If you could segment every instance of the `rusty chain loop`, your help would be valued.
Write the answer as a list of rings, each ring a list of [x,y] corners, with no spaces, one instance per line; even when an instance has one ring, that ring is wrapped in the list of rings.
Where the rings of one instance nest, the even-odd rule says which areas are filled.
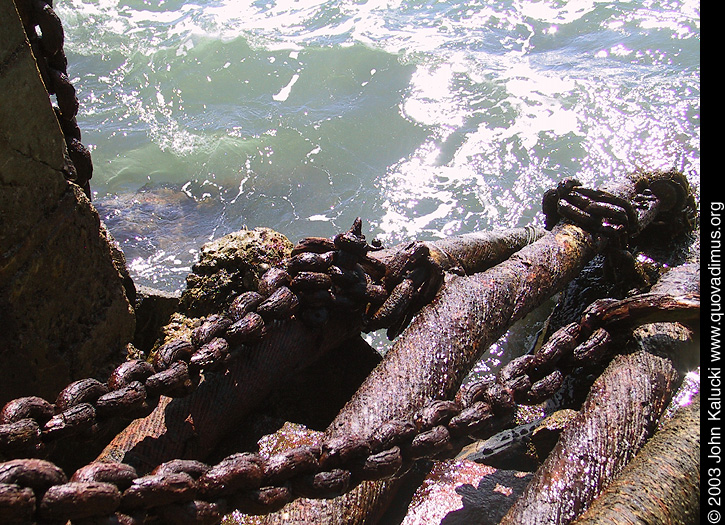
[[[81,187],[86,195],[91,198],[90,184],[93,168],[90,152],[81,142],[81,134],[76,118],[79,108],[79,104],[75,89],[69,79],[67,72],[67,61],[64,51],[64,33],[61,21],[53,9],[51,0],[16,0],[16,5],[32,50],[42,79],[49,95],[55,95],[57,104],[54,109],[66,143],[69,161],[66,170],[66,178]]]
[[[140,418],[152,412],[161,396],[186,396],[197,387],[202,373],[220,369],[252,343],[264,337],[273,321],[294,316],[312,327],[324,327],[333,311],[359,315],[365,332],[386,328],[391,339],[399,334],[420,308],[432,300],[443,282],[443,271],[431,258],[424,243],[413,242],[385,264],[368,255],[381,246],[366,243],[358,218],[351,229],[332,238],[302,239],[283,266],[271,269],[261,277],[258,290],[239,294],[226,312],[208,316],[192,333],[191,340],[174,340],[159,347],[152,363],[140,360],[122,362],[105,383],[89,378],[73,382],[60,392],[54,404],[36,396],[10,400],[0,412],[0,453],[13,459],[0,464],[0,522],[50,521],[92,523],[113,515],[116,523],[142,523],[147,515],[176,523],[217,523],[233,508],[252,515],[274,512],[297,497],[331,498],[347,492],[363,481],[401,476],[417,459],[449,455],[463,439],[488,437],[511,424],[516,403],[537,404],[554,395],[571,369],[603,362],[613,354],[611,328],[651,322],[652,309],[678,313],[682,317],[699,315],[699,297],[646,294],[627,299],[596,301],[579,321],[561,328],[537,351],[512,360],[493,378],[467,384],[452,400],[435,400],[408,419],[388,421],[369,436],[347,435],[267,456],[251,453],[232,454],[214,466],[191,460],[171,460],[140,477],[132,466],[120,463],[92,463],[77,470],[70,479],[56,465],[43,459],[48,447],[65,438],[91,436],[109,418]],[[78,100],[68,76],[62,25],[49,0],[15,0],[48,94],[57,97],[54,109],[64,135],[70,161],[67,178],[81,187],[89,198],[92,161],[77,124]],[[543,204],[547,229],[563,218],[604,236],[620,238],[638,234],[636,207],[656,197],[644,187],[632,203],[603,191],[584,188],[571,178],[544,195]]]
[[[569,178],[559,183],[556,188],[546,191],[542,200],[542,209],[545,215],[545,228],[551,230],[562,218],[582,227],[590,232],[600,234],[610,238],[624,238],[638,234],[638,219],[635,209],[657,198],[648,187],[641,188],[639,192],[631,202],[606,191],[587,188],[582,186],[578,180]]]
[[[232,454],[213,466],[194,460],[172,460],[156,467],[149,475],[138,476],[134,468],[123,463],[92,463],[77,470],[69,480],[56,465],[41,459],[16,459],[0,464],[0,517],[7,522],[37,519],[79,520],[112,516],[119,523],[142,523],[146,516],[155,516],[174,523],[218,523],[224,515],[234,509],[250,514],[264,514],[277,511],[295,498],[332,498],[349,491],[361,482],[400,476],[418,459],[445,457],[458,450],[467,438],[485,438],[512,424],[515,404],[537,404],[551,397],[561,387],[564,377],[574,368],[602,364],[616,352],[610,332],[671,317],[695,320],[699,317],[699,295],[674,296],[648,293],[620,300],[604,299],[591,304],[580,320],[560,329],[534,353],[521,356],[506,364],[496,376],[465,385],[452,400],[435,400],[415,413],[410,419],[388,421],[368,436],[347,435],[325,439],[321,444],[302,446],[268,456],[248,452]],[[91,400],[104,390],[96,385],[85,385],[82,398]],[[27,412],[49,415],[47,407],[37,400],[26,407]]]

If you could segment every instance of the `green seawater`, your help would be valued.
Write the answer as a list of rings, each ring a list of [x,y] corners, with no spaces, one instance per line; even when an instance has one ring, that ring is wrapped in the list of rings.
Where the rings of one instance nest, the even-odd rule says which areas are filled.
[[[593,186],[636,169],[677,167],[699,191],[700,153],[700,34],[698,1],[468,1],[370,0],[318,1],[154,0],[59,0],[54,6],[64,24],[70,76],[80,99],[79,125],[94,162],[93,202],[125,253],[135,282],[169,290],[180,290],[202,243],[243,227],[271,226],[294,241],[309,235],[329,236],[349,228],[356,216],[363,217],[365,235],[388,244],[492,228],[541,223],[541,194],[568,176]]]

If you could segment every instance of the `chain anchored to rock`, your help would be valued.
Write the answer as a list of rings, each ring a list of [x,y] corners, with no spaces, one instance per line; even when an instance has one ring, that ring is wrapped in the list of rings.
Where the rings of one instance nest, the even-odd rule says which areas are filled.
[[[123,363],[111,375],[106,384],[92,378],[73,382],[58,395],[55,405],[35,396],[10,401],[0,413],[0,452],[7,457],[43,457],[46,446],[66,437],[92,435],[103,422],[113,418],[137,418],[149,414],[158,403],[160,396],[179,397],[187,395],[195,389],[202,373],[221,369],[245,351],[245,346],[261,340],[275,321],[295,317],[312,328],[323,328],[333,312],[358,320],[363,330],[369,331],[386,328],[391,339],[401,332],[420,308],[432,300],[443,282],[444,271],[433,259],[425,242],[413,242],[384,260],[370,255],[382,248],[378,242],[368,244],[362,232],[362,222],[358,217],[351,229],[332,238],[311,237],[300,241],[283,264],[268,271],[261,277],[257,290],[240,293],[225,312],[208,316],[189,338],[172,340],[158,348],[152,363],[137,359]],[[634,206],[608,193],[583,188],[575,181],[567,181],[544,196],[544,209],[548,216],[561,213],[573,222],[585,221],[581,226],[628,236],[640,231],[636,203],[648,201],[651,191],[676,195],[681,185],[678,175],[667,172],[655,174],[638,189]],[[604,217],[593,212],[608,211]]]
[[[270,456],[248,453],[234,454],[213,467],[197,461],[176,460],[165,463],[141,478],[131,466],[117,463],[92,464],[78,470],[69,480],[60,468],[42,459],[16,459],[0,464],[0,515],[5,521],[81,519],[115,515],[118,522],[138,523],[151,514],[173,522],[218,522],[223,514],[235,508],[254,514],[273,512],[296,497],[330,498],[345,492],[364,480],[388,478],[403,473],[417,458],[446,456],[466,439],[487,437],[510,424],[516,403],[539,403],[554,394],[571,368],[601,362],[612,354],[611,331],[646,323],[699,317],[699,297],[646,294],[618,301],[605,300],[594,303],[579,322],[565,326],[537,351],[508,363],[494,379],[469,384],[451,400],[435,400],[408,420],[389,421],[367,436],[346,435]],[[8,402],[0,413],[0,452],[7,457],[42,458],[46,447],[65,437],[93,434],[99,425],[116,417],[141,417],[151,412],[161,396],[184,396],[194,390],[204,372],[221,369],[255,343],[263,339],[277,321],[294,317],[314,329],[321,329],[337,312],[356,317],[365,331],[386,328],[391,338],[400,332],[420,307],[433,299],[443,280],[443,272],[422,243],[413,243],[385,258],[372,256],[382,246],[365,242],[359,218],[350,230],[329,239],[308,237],[295,246],[289,259],[262,276],[257,290],[243,293],[222,313],[208,316],[188,338],[169,341],[158,349],[152,363],[135,359],[119,365],[105,384],[93,379],[78,380],[64,389],[53,404],[37,397],[27,397]],[[628,228],[638,229],[626,212],[615,214]],[[572,200],[561,192],[556,202]]]
[[[303,446],[268,456],[252,453],[235,453],[213,466],[194,460],[173,460],[160,465],[148,475],[139,477],[132,466],[120,463],[93,463],[77,470],[69,480],[55,464],[39,459],[17,459],[0,464],[0,515],[6,520],[76,520],[114,515],[118,523],[142,523],[147,515],[178,523],[218,523],[224,515],[234,509],[250,514],[264,514],[277,511],[295,498],[332,498],[349,491],[362,481],[401,476],[417,459],[449,456],[470,438],[486,438],[512,423],[515,405],[540,403],[553,395],[573,368],[602,363],[615,353],[611,333],[646,323],[673,320],[695,320],[699,318],[699,295],[675,296],[651,293],[620,300],[603,300],[592,303],[580,321],[561,328],[537,351],[512,360],[493,378],[467,384],[452,400],[435,400],[415,413],[410,420],[390,420],[368,436],[348,435],[324,439],[320,444]]]
[[[67,71],[67,60],[63,49],[65,37],[61,21],[53,9],[51,0],[16,0],[15,2],[38,67],[39,72],[49,95],[55,95],[58,106],[54,109],[65,139],[69,160],[67,168],[66,178],[80,186],[89,198],[91,197],[89,182],[92,176],[93,167],[89,150],[81,142],[81,132],[76,120],[79,108],[76,91],[69,79]]]

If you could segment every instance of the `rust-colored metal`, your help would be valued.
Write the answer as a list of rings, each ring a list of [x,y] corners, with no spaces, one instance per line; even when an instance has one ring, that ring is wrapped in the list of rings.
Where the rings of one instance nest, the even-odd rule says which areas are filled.
[[[172,400],[163,396],[156,408],[149,416],[135,421],[117,436],[104,450],[98,459],[120,461],[131,464],[141,472],[147,471],[162,462],[175,458],[189,458],[204,459],[220,439],[242,420],[249,411],[263,401],[271,391],[287,377],[315,361],[332,348],[360,332],[360,324],[333,317],[321,333],[293,319],[277,322],[271,334],[259,343],[249,344],[225,374],[216,375],[203,382],[190,397]],[[542,234],[540,230],[532,228],[520,228],[480,236],[470,235],[465,242],[457,240],[447,241],[459,249],[449,249],[449,255],[472,266],[491,263],[509,255]]]
[[[359,333],[360,328],[349,321],[331,321],[329,328],[322,333],[307,327],[295,320],[279,321],[274,327],[274,333],[260,342],[247,347],[225,373],[216,374],[201,383],[195,392],[188,397],[174,399],[163,397],[154,411],[146,417],[133,422],[110,442],[98,459],[125,462],[137,468],[139,473],[147,471],[166,461],[176,458],[203,459],[214,449],[215,445],[243,420],[246,414],[265,400],[271,391],[287,378],[345,340]]]
[[[496,231],[476,232],[425,242],[434,261],[444,269],[450,271],[456,270],[469,275],[483,271],[502,262],[524,246],[537,240],[545,234],[543,228],[529,226],[525,227],[505,229]],[[393,248],[370,253],[369,256],[376,260],[387,262],[397,253],[404,249],[404,245]]]
[[[525,491],[501,522],[502,525],[551,524],[569,523],[587,507],[605,484],[618,474],[651,435],[676,386],[677,373],[669,360],[643,352],[616,357],[604,373],[594,384],[578,416],[563,433],[556,446]]]
[[[634,353],[616,357],[594,384],[578,416],[563,433],[556,446],[525,491],[502,521],[502,525],[553,524],[568,524],[587,509],[592,502],[623,469],[651,436],[681,377],[669,356],[660,357],[643,349]],[[671,347],[685,350],[688,345],[687,339],[680,339],[677,323],[664,322],[642,327],[635,332],[634,348]],[[685,264],[668,272],[651,290],[656,293],[678,293],[699,294],[699,271],[696,264]],[[651,337],[654,331],[660,337]],[[665,342],[669,338],[676,339],[671,342]]]
[[[561,222],[552,231],[486,271],[469,276],[448,278],[443,290],[429,306],[422,310],[326,431],[327,437],[348,434],[366,436],[388,420],[407,417],[434,399],[448,399],[460,385],[463,378],[483,351],[498,339],[510,326],[565,286],[601,248],[600,239],[580,227]],[[349,493],[329,501],[298,500],[289,505],[280,513],[268,516],[264,523],[280,523],[286,520],[309,521],[330,524],[371,524],[378,520],[393,497],[399,481],[365,481]],[[659,203],[655,197],[636,210],[640,230],[656,216]],[[619,197],[630,200],[638,193],[633,180],[627,180],[609,189]]]
[[[274,511],[295,495],[305,498],[333,498],[364,479],[379,479],[379,471],[392,472],[394,467],[451,449],[451,438],[466,430],[457,403],[435,400],[450,398],[480,353],[505,332],[510,326],[563,287],[601,247],[601,238],[573,225],[561,224],[551,233],[489,270],[469,277],[449,277],[445,292],[424,311],[383,361],[328,429],[319,458],[320,471],[293,477],[290,487],[278,486],[279,497],[265,511]],[[165,400],[148,419],[151,426],[122,433],[100,459],[122,459],[144,473],[167,456],[205,458],[224,435],[229,433],[251,408],[259,404],[277,383],[268,377],[278,372],[281,381],[319,356],[319,348],[332,348],[347,338],[339,332],[360,328],[347,320],[342,330],[336,331],[338,319],[321,330],[289,325],[296,306],[285,303],[282,316],[267,312],[263,341],[241,346],[232,356],[228,343],[216,345],[219,330],[231,329],[231,319],[219,326],[210,318],[191,334],[206,364],[215,365],[218,357],[243,363],[243,371],[226,369],[218,375],[204,368],[205,376],[223,380],[204,381],[193,397],[181,402]],[[353,229],[334,238],[335,247],[348,248],[332,256],[344,268],[350,267],[356,257],[393,292],[408,281],[416,288],[424,283],[426,270],[444,279],[440,266],[423,243],[412,243],[384,264],[376,265],[361,234],[359,219]],[[285,509],[285,519],[334,523],[374,522],[392,495],[385,482],[365,483],[345,498],[357,501],[352,506],[343,501],[341,512],[326,513],[323,504],[296,504],[304,513],[298,516],[290,509]],[[504,411],[516,400],[535,399],[551,394],[562,383],[559,369],[544,377],[531,373],[526,361],[516,360],[486,392],[492,403]],[[195,481],[183,472],[168,474],[179,477],[178,484],[154,473],[124,491],[120,508],[135,512],[143,508],[191,501]],[[153,366],[159,371],[136,385],[142,402],[147,392],[174,396],[177,388],[187,392],[195,390],[199,375],[185,363],[197,355],[171,346]],[[59,417],[58,433],[92,425],[94,417],[73,417],[65,412],[87,405],[90,411],[115,409],[115,397],[106,403],[107,392],[94,401],[97,393],[91,388],[76,388],[68,395],[82,402],[55,416],[46,427]],[[418,432],[409,444],[387,450],[376,433],[390,421],[406,419],[417,411],[413,426]],[[261,495],[270,488],[237,473],[240,459],[237,453],[211,469],[226,467],[233,479]],[[279,360],[273,350],[286,347],[285,337],[291,335],[295,355],[310,347],[313,359]],[[656,216],[657,199],[650,196],[633,213],[647,221]],[[387,329],[389,335],[403,329],[413,315],[404,309]],[[60,499],[47,507],[49,513],[73,500],[77,488],[69,486]],[[165,389],[154,387],[178,366],[184,369],[178,380]],[[422,305],[430,301],[438,287],[418,290]],[[266,460],[250,453],[258,471],[263,474]],[[223,417],[241,402],[235,418]],[[197,513],[204,508],[201,501],[191,510]],[[230,489],[225,481],[218,487],[226,493]],[[359,454],[362,471],[353,466]],[[259,372],[268,372],[263,381],[258,381]],[[279,288],[268,297],[268,302],[284,287]],[[306,330],[307,334],[294,333],[297,327]],[[397,312],[397,301],[388,310]],[[632,190],[624,185],[623,195]],[[369,328],[363,318],[358,323]],[[262,347],[258,361],[254,355]],[[675,309],[680,301],[673,297]],[[156,496],[169,493],[158,501]]]
[[[508,327],[557,291],[579,271],[584,262],[596,252],[592,237],[576,226],[565,225],[516,253],[504,262],[484,272],[465,277],[452,276],[448,280],[443,291],[434,302],[421,312],[388,353],[383,361],[372,373],[330,428],[327,434],[346,433],[365,434],[388,420],[407,417],[433,399],[444,399],[455,393],[468,369],[486,348],[503,334]]]
[[[450,398],[459,386],[464,376],[483,351],[494,342],[514,323],[559,290],[579,272],[584,264],[596,253],[597,245],[594,237],[575,225],[560,225],[534,243],[525,247],[489,270],[469,276],[450,276],[440,294],[410,325],[327,430],[327,436],[352,434],[366,436],[388,420],[407,417],[433,400]],[[330,501],[300,500],[289,505],[280,513],[268,516],[265,523],[276,523],[288,519],[331,524],[352,524],[375,523],[393,496],[397,481],[364,482],[349,493]]]
[[[579,525],[591,525],[609,523],[616,523],[624,525],[643,525],[649,523],[695,524],[700,522],[700,404],[698,395],[689,405],[679,408],[672,419],[667,422],[642,449],[623,471],[593,503],[589,509],[573,523]]]

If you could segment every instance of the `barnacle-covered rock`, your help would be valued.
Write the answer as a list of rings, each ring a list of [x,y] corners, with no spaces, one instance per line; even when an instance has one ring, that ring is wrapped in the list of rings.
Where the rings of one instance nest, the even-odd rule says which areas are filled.
[[[187,277],[187,288],[183,291],[179,300],[178,311],[171,315],[166,325],[162,327],[160,337],[149,354],[152,359],[158,348],[164,344],[176,339],[195,341],[205,324],[222,312],[231,314],[229,327],[259,305],[263,298],[247,300],[250,294],[258,295],[251,290],[257,290],[261,278],[267,271],[276,266],[291,253],[293,245],[285,236],[269,228],[257,228],[234,232],[202,246],[198,262]],[[235,326],[235,333],[241,327]]]
[[[293,245],[285,236],[269,228],[256,228],[252,230],[241,230],[227,235],[202,246],[199,261],[193,266],[192,271],[187,277],[187,288],[182,294],[180,302],[180,310],[187,315],[197,317],[208,315],[228,307],[236,296],[247,290],[256,290],[261,276],[272,267],[276,266],[291,253]]]

